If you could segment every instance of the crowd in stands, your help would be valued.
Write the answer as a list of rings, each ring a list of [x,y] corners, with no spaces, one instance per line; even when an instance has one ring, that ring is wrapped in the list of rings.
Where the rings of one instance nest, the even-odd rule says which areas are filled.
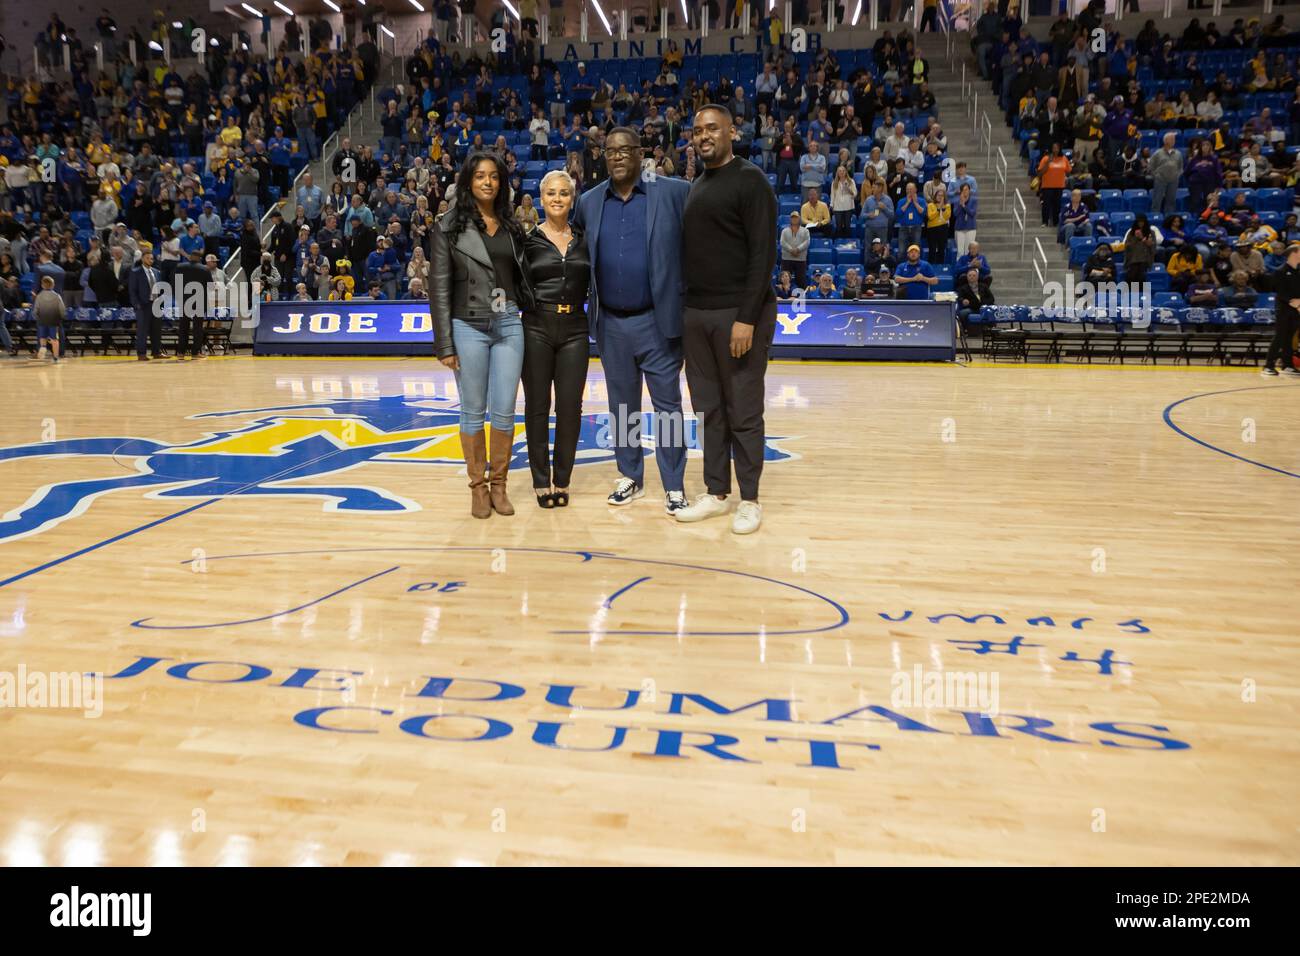
[[[4,77],[4,114],[0,129],[0,307],[11,309],[31,302],[43,275],[54,279],[54,287],[72,306],[127,306],[129,275],[146,249],[154,252],[165,279],[184,261],[206,262],[215,272],[236,248],[246,267],[261,260],[260,223],[266,210],[287,197],[296,173],[321,151],[322,143],[368,89],[380,58],[372,36],[353,46],[337,46],[325,20],[311,23],[308,55],[294,54],[286,43],[267,57],[219,40],[205,50],[205,62],[152,59],[141,41],[133,63],[127,42],[112,42],[117,28],[106,10],[98,25],[105,40],[105,70],[96,69],[94,55],[52,14],[46,35],[66,37],[72,65],[69,79],[49,80],[38,75]],[[188,50],[183,31],[175,39]]]
[[[204,67],[130,61],[121,42],[101,75],[80,42],[73,46],[71,81],[8,77],[6,122],[0,128],[0,307],[29,304],[40,275],[49,274],[72,307],[128,305],[127,280],[146,249],[153,250],[165,280],[186,260],[205,263],[216,277],[231,254],[268,299],[423,298],[428,290],[427,235],[452,198],[457,165],[472,148],[497,150],[507,164],[513,205],[527,227],[538,221],[537,184],[549,169],[565,168],[582,190],[605,178],[603,138],[616,124],[635,127],[657,174],[694,180],[697,170],[689,123],[699,105],[715,100],[732,108],[740,140],[737,151],[763,167],[781,207],[781,268],[773,280],[783,296],[924,298],[943,290],[991,301],[989,269],[975,242],[979,185],[949,153],[928,81],[930,66],[905,28],[897,37],[886,29],[870,49],[793,54],[778,43],[759,54],[685,57],[671,41],[660,59],[538,63],[535,31],[528,25],[503,54],[481,55],[444,46],[434,28],[406,61],[406,83],[381,90],[380,134],[370,143],[341,139],[322,183],[299,173],[373,81],[380,60],[372,33],[338,49],[321,19],[303,36],[311,52],[305,58],[284,42],[269,57],[247,49],[213,48]],[[972,284],[965,267],[973,253],[982,264]]]
[[[1155,306],[1253,307],[1272,303],[1270,295],[1287,243],[1300,238],[1294,206],[1300,167],[1300,90],[1297,77],[1300,36],[1289,31],[1280,15],[1266,23],[1237,17],[1227,31],[1194,18],[1179,35],[1164,34],[1151,19],[1131,38],[1120,34],[1121,23],[1103,23],[1104,5],[1094,0],[1074,20],[1062,12],[1042,42],[1022,32],[1020,22],[990,4],[976,22],[972,44],[981,74],[992,83],[1007,122],[1015,129],[1040,199],[1042,223],[1055,227],[1082,279],[1149,283]],[[1104,45],[1092,42],[1096,29],[1105,35]]]

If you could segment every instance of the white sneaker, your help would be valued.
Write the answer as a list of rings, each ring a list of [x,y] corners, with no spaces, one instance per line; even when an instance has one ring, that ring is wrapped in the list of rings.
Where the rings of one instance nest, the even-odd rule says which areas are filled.
[[[1289,376],[1300,376],[1300,370],[1291,365],[1289,365],[1281,369],[1281,374]]]
[[[732,526],[732,532],[736,534],[750,534],[759,529],[762,518],[762,509],[758,502],[750,501],[741,501],[733,517]]]
[[[47,347],[43,346],[40,346],[37,355],[37,360],[44,360],[47,356]]]
[[[709,493],[698,495],[694,503],[677,511],[675,515],[676,520],[680,522],[695,522],[727,513],[730,509],[729,501],[720,499]]]

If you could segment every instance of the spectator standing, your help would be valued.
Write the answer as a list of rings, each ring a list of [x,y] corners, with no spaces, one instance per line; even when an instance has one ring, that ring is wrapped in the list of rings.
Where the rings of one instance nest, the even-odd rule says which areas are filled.
[[[789,219],[789,225],[783,229],[780,238],[782,257],[782,269],[790,273],[795,287],[801,289],[807,287],[807,259],[811,236],[808,230],[802,227],[799,213],[791,212]]]
[[[36,322],[39,345],[38,358],[45,358],[48,346],[50,356],[55,363],[59,361],[63,320],[66,316],[66,305],[62,297],[54,288],[54,278],[44,274],[40,279],[41,291],[33,298],[32,315]]]
[[[1149,159],[1148,172],[1152,179],[1151,201],[1153,214],[1158,214],[1163,218],[1173,214],[1176,208],[1178,185],[1183,173],[1184,165],[1183,153],[1175,147],[1176,136],[1173,132],[1165,134],[1163,146]]]
[[[1059,142],[1052,142],[1050,152],[1041,158],[1038,166],[1039,196],[1042,209],[1042,224],[1054,226],[1059,225],[1061,198],[1071,166],[1069,158],[1064,156]]]
[[[899,247],[905,250],[914,244],[919,248],[923,233],[927,223],[927,209],[925,201],[918,194],[915,182],[910,181],[906,183],[904,196],[896,208],[896,220],[898,224]]]
[[[852,238],[852,221],[856,208],[856,198],[857,188],[846,165],[840,164],[832,181],[830,206],[834,224],[834,237],[840,239]]]
[[[953,210],[953,227],[958,257],[965,255],[971,243],[976,240],[977,228],[978,201],[969,183],[963,182],[960,187],[959,194]]]

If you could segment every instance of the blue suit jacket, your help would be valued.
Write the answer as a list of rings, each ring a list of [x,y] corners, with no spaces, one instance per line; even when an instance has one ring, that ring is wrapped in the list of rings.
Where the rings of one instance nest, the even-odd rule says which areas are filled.
[[[133,308],[149,311],[152,307],[153,297],[153,291],[148,281],[145,269],[142,265],[138,264],[128,273],[127,287],[128,291],[128,300]],[[162,270],[155,265],[154,270],[156,279],[162,281]]]
[[[681,263],[683,212],[691,186],[687,181],[675,178],[658,177],[642,182],[647,198],[647,262],[656,323],[666,339],[679,339],[682,335],[682,311],[684,292]],[[608,178],[581,194],[576,204],[575,224],[584,231],[592,266],[588,314],[590,335],[599,345],[599,291],[597,281],[598,239],[602,212],[610,187]]]

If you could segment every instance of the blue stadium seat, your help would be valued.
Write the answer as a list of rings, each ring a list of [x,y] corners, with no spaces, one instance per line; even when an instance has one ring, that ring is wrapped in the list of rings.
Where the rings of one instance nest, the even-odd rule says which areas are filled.
[[[1094,250],[1096,245],[1096,239],[1089,237],[1076,237],[1071,238],[1069,245],[1069,263],[1073,266],[1083,265]]]
[[[1142,189],[1127,189],[1123,192],[1126,211],[1133,213],[1149,213],[1151,208],[1151,197],[1149,191]]]
[[[1124,207],[1124,199],[1123,194],[1120,190],[1114,189],[1105,189],[1099,191],[1098,196],[1100,212],[1113,213],[1123,211]]]
[[[1154,300],[1153,305],[1157,308],[1179,308],[1185,305],[1184,298],[1180,293],[1162,292],[1154,295]]]
[[[1292,196],[1290,192],[1279,188],[1265,188],[1257,191],[1257,210],[1261,212],[1269,212],[1286,213],[1290,211]]]
[[[1110,216],[1112,229],[1115,235],[1122,237],[1133,225],[1136,217],[1134,212],[1117,212]]]

